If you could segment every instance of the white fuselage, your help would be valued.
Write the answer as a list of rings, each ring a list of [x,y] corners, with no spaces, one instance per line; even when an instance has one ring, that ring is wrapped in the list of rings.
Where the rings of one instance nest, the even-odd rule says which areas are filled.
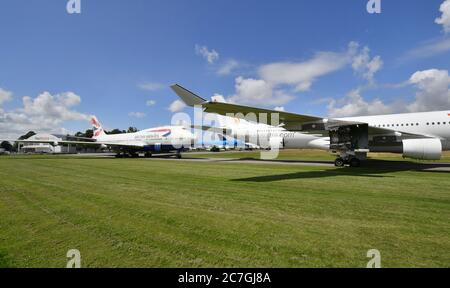
[[[443,150],[450,150],[450,111],[438,111],[434,112],[406,113],[401,114],[379,115],[373,116],[355,117],[341,118],[338,120],[357,121],[368,123],[370,127],[386,128],[387,129],[394,130],[400,133],[407,133],[424,135],[442,140],[441,141]]]
[[[337,120],[360,122],[366,123],[371,127],[376,127],[388,129],[398,132],[392,135],[398,136],[404,133],[423,135],[438,139],[442,142],[442,150],[450,150],[450,111],[439,111],[437,112],[427,112],[384,115],[354,117],[338,118]],[[234,132],[232,136],[256,144],[255,139],[266,139],[276,137],[282,138],[284,142],[284,148],[310,149],[316,149],[329,150],[330,146],[330,142],[329,138],[322,135],[307,134],[299,132],[289,131],[281,127],[276,127],[264,124],[256,124],[241,119],[238,121],[234,120],[232,125],[226,125]]]
[[[95,138],[99,142],[116,145],[137,145],[165,147],[176,146],[180,146],[189,147],[191,142],[194,138],[194,135],[189,130],[182,126],[165,126],[146,129],[133,133],[116,134],[110,135],[104,134]]]

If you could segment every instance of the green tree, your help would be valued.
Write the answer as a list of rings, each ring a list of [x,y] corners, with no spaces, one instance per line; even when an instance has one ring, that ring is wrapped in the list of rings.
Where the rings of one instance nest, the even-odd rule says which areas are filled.
[[[10,142],[6,141],[3,141],[2,143],[1,141],[0,148],[2,148],[6,151],[12,152],[13,150],[13,146]]]
[[[134,133],[140,131],[135,127],[129,127],[127,131],[127,133]]]
[[[84,137],[88,138],[92,138],[93,136],[93,130],[91,129],[87,129],[85,132]]]
[[[117,129],[110,130],[112,131],[107,132],[107,134],[122,134],[127,132],[125,130],[121,130],[116,128]]]
[[[93,134],[93,130],[92,129],[88,129],[83,133],[84,132],[79,132],[75,133],[74,137],[75,136],[77,137],[88,138],[92,138]]]

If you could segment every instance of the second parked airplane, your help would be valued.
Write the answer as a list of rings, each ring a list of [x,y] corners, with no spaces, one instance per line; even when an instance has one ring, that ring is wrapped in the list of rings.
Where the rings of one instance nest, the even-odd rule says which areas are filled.
[[[146,157],[150,157],[154,153],[161,153],[176,152],[176,157],[181,158],[181,152],[190,148],[192,143],[195,141],[195,136],[191,133],[189,129],[183,126],[165,126],[146,129],[136,132],[110,135],[106,134],[102,126],[95,116],[92,116],[91,121],[93,128],[93,135],[92,139],[80,139],[84,141],[59,141],[55,144],[54,141],[32,140],[6,140],[11,142],[30,143],[49,143],[57,145],[60,144],[79,144],[95,146],[99,146],[110,149],[116,152],[118,157],[130,156],[137,157],[140,152],[144,152]]]
[[[428,160],[439,160],[443,151],[450,150],[450,111],[442,111],[414,113],[338,118],[326,118],[292,113],[206,100],[175,83],[171,88],[187,105],[202,107],[203,111],[209,113],[214,113],[234,118],[251,119],[243,123],[253,122],[253,125],[244,126],[235,124],[227,126],[227,134],[236,137],[248,137],[245,142],[265,139],[271,145],[281,148],[291,148],[306,149],[311,148],[335,151],[339,155],[335,161],[335,166],[343,166],[347,163],[351,166],[360,166],[360,160],[364,160],[369,152],[383,152],[402,153],[404,157]],[[266,123],[273,124],[270,118],[275,117],[280,122],[275,125],[258,124],[261,117],[268,119]]]

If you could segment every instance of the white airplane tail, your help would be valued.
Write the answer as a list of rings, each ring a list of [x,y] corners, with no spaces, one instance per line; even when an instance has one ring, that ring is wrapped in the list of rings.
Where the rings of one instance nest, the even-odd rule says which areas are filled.
[[[102,136],[106,135],[103,128],[102,127],[96,116],[92,116],[91,119],[91,123],[93,127],[93,137],[91,138],[95,139],[99,138]]]

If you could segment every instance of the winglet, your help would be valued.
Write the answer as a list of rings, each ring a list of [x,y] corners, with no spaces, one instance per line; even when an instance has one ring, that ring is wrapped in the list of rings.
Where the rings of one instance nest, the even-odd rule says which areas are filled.
[[[175,84],[171,86],[171,88],[181,99],[186,105],[191,106],[200,105],[208,101],[206,101],[206,100],[197,95],[181,86],[177,84]]]

